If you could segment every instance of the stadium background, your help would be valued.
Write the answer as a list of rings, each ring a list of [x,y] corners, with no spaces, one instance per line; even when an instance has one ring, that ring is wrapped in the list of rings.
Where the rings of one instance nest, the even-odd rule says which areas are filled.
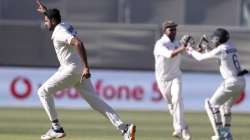
[[[148,133],[154,121],[145,119],[145,122],[140,122],[140,118],[152,112],[143,112],[147,110],[156,111],[152,117],[159,120],[156,127],[163,122],[162,128],[152,130],[159,135],[158,140],[165,136],[165,131],[171,132],[171,127],[164,129],[167,125],[171,124],[171,119],[166,117],[167,121],[157,118],[164,116],[161,111],[166,111],[166,102],[148,102],[144,98],[151,97],[158,99],[158,92],[154,84],[154,59],[152,54],[154,43],[161,35],[160,31],[161,23],[166,19],[173,20],[179,24],[178,39],[182,35],[190,33],[198,40],[202,34],[210,35],[216,27],[225,27],[230,31],[232,39],[239,49],[240,61],[245,68],[250,69],[249,52],[250,28],[250,0],[144,0],[48,0],[43,0],[49,8],[55,7],[61,10],[63,21],[67,21],[73,24],[84,41],[88,54],[89,63],[93,73],[93,82],[98,92],[107,102],[117,109],[126,109],[127,111],[121,113],[128,120],[135,121],[146,128],[138,134],[144,139],[152,140]],[[35,139],[47,127],[40,124],[34,126],[28,125],[23,129],[23,124],[28,124],[30,119],[35,120],[37,116],[40,122],[46,122],[46,116],[39,117],[39,114],[46,114],[40,109],[36,109],[41,106],[36,93],[37,88],[55,71],[58,64],[49,33],[41,24],[42,18],[36,11],[36,4],[34,0],[0,0],[0,40],[1,44],[0,59],[0,114],[7,114],[0,117],[0,139],[16,139],[22,136],[24,140]],[[210,96],[222,80],[218,73],[217,64],[214,60],[200,63],[185,57],[182,62],[184,103],[186,107],[187,117],[196,133],[194,137],[201,139],[209,136],[206,129],[199,129],[200,126],[209,127],[209,123],[203,111],[203,99]],[[243,140],[247,140],[247,128],[250,122],[246,118],[250,111],[249,84],[240,103],[235,107],[235,111],[239,113],[234,121],[236,136]],[[87,104],[75,98],[75,94],[71,95],[68,89],[57,95],[58,107],[75,109],[88,108]],[[74,134],[78,137],[69,137],[75,140],[83,137],[86,139],[95,140],[94,136],[106,139],[113,139],[101,133],[85,134],[77,128],[69,126],[69,132]],[[108,99],[114,94],[120,94],[124,92],[109,92],[124,86],[128,87],[123,98]],[[66,114],[74,113],[77,117],[78,112],[62,109],[61,111],[69,121],[72,116]],[[94,130],[101,130],[106,132],[106,126],[110,129],[109,125],[104,123],[105,128],[90,128]],[[27,81],[30,82],[32,88],[27,97],[25,94],[28,90]],[[102,88],[98,90],[98,83],[103,79]],[[34,118],[26,115],[29,111],[35,114]],[[99,114],[93,114],[93,118],[101,119]],[[87,123],[87,117],[77,120]],[[18,129],[11,135],[12,130],[17,125]],[[138,96],[127,97],[137,92]],[[78,126],[73,121],[67,124]],[[141,90],[145,91],[145,96],[141,96]],[[105,97],[105,89],[110,89]],[[34,137],[26,137],[34,132]],[[247,74],[247,85],[250,79]],[[27,109],[19,110],[20,106]],[[18,120],[11,123],[11,119]],[[111,130],[107,134],[113,135]],[[15,117],[18,113],[21,118]],[[10,87],[15,83],[14,89]],[[143,101],[137,100],[143,97]],[[203,123],[202,118],[207,121]],[[85,111],[91,114],[90,110]],[[248,123],[244,123],[245,119]]]

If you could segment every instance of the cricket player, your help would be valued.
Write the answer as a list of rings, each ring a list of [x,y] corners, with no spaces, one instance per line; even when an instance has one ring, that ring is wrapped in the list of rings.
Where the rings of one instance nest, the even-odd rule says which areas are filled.
[[[153,52],[155,59],[155,70],[156,80],[161,93],[168,104],[169,111],[173,118],[173,123],[174,131],[172,135],[175,137],[184,139],[185,140],[191,140],[191,135],[188,129],[188,125],[186,123],[184,119],[183,112],[183,102],[181,93],[182,87],[181,77],[182,73],[180,69],[181,58],[181,54],[185,49],[185,45],[180,45],[180,43],[175,39],[177,30],[177,24],[172,21],[165,21],[162,26],[163,35],[156,43],[154,47],[154,52]]]
[[[244,76],[247,72],[247,70],[242,70],[239,60],[238,51],[236,47],[229,41],[230,35],[227,30],[222,28],[217,28],[214,32],[212,36],[211,41],[215,48],[208,52],[202,54],[196,51],[190,47],[187,48],[188,53],[192,55],[196,60],[200,61],[208,59],[217,59],[218,61],[220,72],[224,80],[218,88],[210,99],[206,99],[205,104],[205,108],[209,118],[215,134],[212,138],[212,140],[231,140],[233,139],[232,135],[230,131],[231,121],[231,107],[233,106],[234,100],[240,96],[240,92],[245,90],[245,80]]]
[[[90,105],[94,109],[99,112],[103,115],[120,131],[124,138],[124,140],[135,140],[135,132],[136,126],[132,124],[125,124],[114,110],[102,100],[99,97],[95,91],[92,84],[90,80],[90,72],[86,52],[84,46],[82,42],[77,35],[77,33],[73,27],[73,26],[67,23],[61,22],[61,18],[59,10],[55,9],[48,9],[41,1],[37,0],[38,7],[37,11],[44,14],[44,23],[47,28],[51,31],[53,31],[51,38],[60,64],[58,71],[52,76],[39,88],[38,93],[39,97],[46,112],[53,126],[48,130],[48,132],[41,136],[41,140],[49,140],[57,138],[61,138],[65,136],[65,133],[63,128],[60,124],[55,108],[54,100],[53,99],[53,95],[56,91],[61,90],[67,87],[75,87],[79,91],[81,95]]]

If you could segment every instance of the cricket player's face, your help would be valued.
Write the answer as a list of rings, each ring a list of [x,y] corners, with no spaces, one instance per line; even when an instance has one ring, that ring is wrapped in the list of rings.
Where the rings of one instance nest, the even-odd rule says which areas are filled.
[[[50,19],[46,16],[44,16],[44,23],[45,27],[49,29],[49,31],[55,30],[54,29],[54,27]]]
[[[214,47],[218,47],[220,45],[219,41],[219,37],[215,36],[214,35],[211,39],[211,43],[213,46]]]
[[[171,41],[174,41],[176,36],[176,31],[177,31],[176,27],[170,27],[172,28],[167,28],[165,32],[165,34],[169,37]]]

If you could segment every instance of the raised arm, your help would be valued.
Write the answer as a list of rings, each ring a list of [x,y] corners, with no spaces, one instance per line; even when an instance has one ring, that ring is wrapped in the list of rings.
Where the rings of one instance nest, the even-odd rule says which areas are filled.
[[[36,0],[36,2],[38,6],[37,10],[38,12],[43,14],[44,13],[48,10],[46,6],[45,7],[45,3],[44,5],[40,0]]]

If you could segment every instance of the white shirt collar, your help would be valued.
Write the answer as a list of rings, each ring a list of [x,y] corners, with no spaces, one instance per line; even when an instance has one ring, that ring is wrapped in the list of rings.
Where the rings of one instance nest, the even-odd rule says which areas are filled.
[[[51,37],[52,41],[54,38],[56,33],[56,31],[57,33],[60,28],[61,23],[59,24],[57,24],[56,27],[55,27]]]
[[[163,34],[162,37],[162,39],[166,41],[170,41],[169,37],[165,34]]]

